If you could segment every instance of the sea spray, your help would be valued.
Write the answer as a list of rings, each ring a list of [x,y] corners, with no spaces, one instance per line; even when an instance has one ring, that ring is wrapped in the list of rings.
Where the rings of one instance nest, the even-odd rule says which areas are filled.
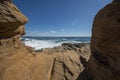
[[[52,48],[56,46],[61,46],[61,44],[66,43],[89,43],[90,41],[90,37],[23,37],[22,40],[25,45],[30,46],[34,48],[34,50],[40,50],[46,48]]]

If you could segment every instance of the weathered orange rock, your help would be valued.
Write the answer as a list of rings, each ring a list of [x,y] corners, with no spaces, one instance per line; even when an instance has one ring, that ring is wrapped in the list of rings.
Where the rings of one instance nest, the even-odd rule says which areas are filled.
[[[0,38],[7,38],[13,36],[14,36],[21,33],[21,31],[24,32],[20,29],[19,31],[18,29],[20,26],[25,24],[28,20],[17,8],[10,0],[1,0],[0,3]]]
[[[72,47],[71,47],[67,45],[58,47],[51,49],[46,49],[40,52],[35,52],[31,49],[27,47],[26,47],[19,41],[15,41],[14,38],[12,39],[4,39],[0,41],[1,45],[0,46],[0,80],[76,80],[78,76],[84,69],[84,65],[81,63],[80,58],[80,57],[84,57],[84,59],[87,55],[86,61],[90,54],[88,53],[90,52],[89,45],[85,45],[80,47],[77,47],[72,44],[71,45]],[[84,52],[87,51],[89,52]],[[74,47],[74,49],[72,48]],[[75,49],[76,47],[76,51]],[[78,49],[80,50],[77,50]]]
[[[89,46],[88,44],[80,46],[82,45],[80,44],[65,44],[61,46],[53,48],[54,49],[46,49],[42,51],[36,51],[38,52],[33,51],[33,49],[27,46],[27,48],[24,44],[23,45],[20,39],[20,36],[25,34],[23,25],[27,22],[27,18],[16,8],[10,0],[0,0],[0,80],[76,80],[79,74],[84,70],[84,66],[81,62],[80,59],[84,59],[83,60],[82,62],[87,61],[89,60],[90,52]]]
[[[91,45],[91,49],[92,55],[88,64],[88,66],[86,70],[87,74],[86,72],[84,75],[85,77],[85,74],[90,78],[84,79],[83,80],[115,80],[120,80],[120,0],[115,0],[110,4],[109,4],[99,11],[95,18],[93,25],[92,34]]]

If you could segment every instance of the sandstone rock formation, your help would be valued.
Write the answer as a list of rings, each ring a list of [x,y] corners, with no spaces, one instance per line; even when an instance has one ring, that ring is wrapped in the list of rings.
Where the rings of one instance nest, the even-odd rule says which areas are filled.
[[[120,80],[120,28],[120,2],[119,0],[115,0],[110,4],[105,7],[101,10],[98,13],[95,18],[93,25],[91,44],[91,50],[92,54],[90,60],[89,59],[90,55],[90,51],[89,44],[75,44],[65,43],[60,46],[52,48],[48,48],[43,50],[37,51],[32,51],[34,50],[30,47],[24,45],[19,38],[23,35],[25,34],[24,29],[24,25],[27,21],[27,19],[15,6],[10,0],[0,0],[0,80]]]
[[[110,4],[109,4],[103,8],[103,9],[99,11],[95,18],[93,25],[92,35],[91,46],[91,51],[92,55],[88,64],[86,71],[84,71],[82,75],[84,76],[82,80],[120,80],[120,0],[115,0]],[[85,77],[86,75],[86,79]]]
[[[84,70],[84,64],[83,66],[82,62],[87,62],[89,59],[90,53],[89,45],[83,45],[82,47],[71,44],[65,44],[62,46],[56,47],[52,49],[49,48],[42,51],[36,52],[35,52],[31,49],[28,47],[24,47],[24,45],[19,42],[14,42],[14,40],[11,40],[10,39],[1,41],[2,43],[0,46],[0,80],[76,80],[79,74]],[[81,63],[80,59],[80,57],[82,61],[83,60]],[[73,48],[74,46],[74,50]],[[69,46],[70,45],[72,46]]]
[[[24,27],[23,25],[27,22],[27,18],[20,12],[10,0],[0,0],[0,80],[76,80],[76,79],[80,73],[84,70],[84,67],[89,59],[90,53],[89,44],[84,44],[86,45],[80,44],[63,44],[62,46],[56,47],[52,49],[45,49],[41,51],[33,51],[32,48],[29,47],[24,45],[19,38],[24,34]]]
[[[52,64],[51,73],[50,71],[51,75],[51,76],[50,80],[76,80],[79,74],[84,70],[84,66],[82,62],[81,60],[82,60],[83,58],[84,59],[86,63],[88,61],[90,56],[90,52],[89,45],[87,44],[83,45],[81,44],[66,44],[68,43],[61,45],[63,46],[56,47],[52,49],[46,49],[42,51],[45,54],[47,54],[51,56],[52,58],[52,62],[53,60]],[[80,46],[82,45],[82,47]],[[80,61],[80,57],[81,59]]]
[[[23,33],[25,32],[21,30],[24,30],[22,26],[24,24],[27,22],[27,18],[19,11],[15,5],[8,0],[0,0],[0,38],[5,38],[12,37],[18,34],[21,34],[21,32]]]

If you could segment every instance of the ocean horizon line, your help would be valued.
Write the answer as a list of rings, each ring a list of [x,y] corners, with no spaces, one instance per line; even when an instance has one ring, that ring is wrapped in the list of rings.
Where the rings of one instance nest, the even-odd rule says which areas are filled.
[[[21,36],[24,37],[87,37],[91,38],[91,36]]]

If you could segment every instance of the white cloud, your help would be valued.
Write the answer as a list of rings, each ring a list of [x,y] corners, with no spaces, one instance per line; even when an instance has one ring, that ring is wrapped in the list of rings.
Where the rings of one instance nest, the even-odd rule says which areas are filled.
[[[52,33],[57,33],[54,31],[49,31]]]
[[[26,36],[52,36],[57,35],[55,33],[57,32],[53,30],[45,32],[35,31],[28,30]]]
[[[60,30],[64,32],[65,30],[64,29]]]

